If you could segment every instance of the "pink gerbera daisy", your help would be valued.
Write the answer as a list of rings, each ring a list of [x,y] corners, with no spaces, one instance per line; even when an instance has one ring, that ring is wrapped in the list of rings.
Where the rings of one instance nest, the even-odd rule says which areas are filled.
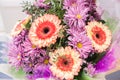
[[[52,65],[50,67],[51,72],[52,70],[53,75],[62,80],[65,79],[66,80],[70,80],[74,78],[74,75],[78,75],[79,70],[80,71],[82,63],[82,58],[81,60],[80,55],[76,50],[72,49],[70,48],[72,47],[67,47],[64,49],[65,48],[61,48],[57,50],[54,52],[50,53],[50,62]]]
[[[11,33],[12,36],[14,37],[20,33],[25,27],[25,26],[31,18],[31,16],[27,16],[27,17],[19,22],[17,22],[13,29]]]
[[[110,30],[109,30],[107,26],[106,26],[101,23],[95,21],[88,23],[88,25],[86,27],[88,37],[91,39],[92,43],[92,44],[94,48],[97,52],[102,52],[106,50],[110,45],[112,37],[111,35],[112,35]]]
[[[45,14],[45,15],[36,19],[32,24],[31,29],[30,27],[29,37],[31,41],[34,45],[36,45],[40,47],[43,47],[50,46],[50,44],[54,44],[55,43],[58,36],[59,30],[60,30],[62,26],[60,25],[61,21],[62,20],[59,20],[57,16],[49,14]]]

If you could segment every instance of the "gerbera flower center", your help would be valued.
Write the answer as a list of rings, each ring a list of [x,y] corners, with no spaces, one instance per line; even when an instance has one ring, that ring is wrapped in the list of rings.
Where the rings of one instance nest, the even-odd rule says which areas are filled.
[[[93,32],[92,37],[93,39],[97,44],[101,45],[105,43],[104,42],[106,41],[106,35],[104,31],[99,27],[95,26],[92,30],[92,34]]]
[[[98,38],[99,40],[100,36],[97,32],[96,37],[97,38]]]
[[[79,14],[78,14],[75,16],[79,19],[81,19],[83,17]]]
[[[49,27],[45,27],[43,30],[43,31],[46,35],[49,31]]]
[[[37,33],[38,38],[42,39],[46,39],[51,37],[55,32],[56,31],[56,27],[55,27],[54,23],[47,21],[44,22],[39,24],[39,25],[36,30],[36,35]]]
[[[84,45],[80,42],[78,42],[77,45],[78,48],[82,48],[83,46]]]
[[[71,55],[66,55],[59,57],[57,61],[57,67],[63,71],[71,71],[72,69],[72,67],[74,63],[73,58],[72,59]]]

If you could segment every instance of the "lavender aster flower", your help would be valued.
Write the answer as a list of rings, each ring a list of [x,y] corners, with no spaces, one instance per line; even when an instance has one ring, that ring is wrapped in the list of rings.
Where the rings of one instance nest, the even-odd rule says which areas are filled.
[[[82,4],[86,1],[84,0],[64,0],[63,5],[64,5],[63,8],[67,10],[72,7],[73,7],[80,5],[84,5]]]
[[[93,50],[91,41],[90,40],[85,33],[86,32],[81,32],[80,34],[79,30],[77,33],[76,30],[70,29],[69,28],[69,32],[71,36],[67,39],[69,40],[68,44],[78,51],[82,56],[83,58],[87,58],[90,52]]]
[[[101,14],[97,11],[97,7],[95,3],[95,0],[87,0],[85,6],[89,8],[89,10],[88,15],[89,13],[88,21],[101,20]]]
[[[13,38],[13,42],[11,42],[9,48],[10,46],[9,51],[9,60],[10,64],[14,65],[16,68],[20,68],[21,66],[22,60],[24,53],[23,55],[24,51],[24,48],[20,45],[22,45],[25,39],[25,37],[28,32],[27,30],[22,30],[20,34],[17,34],[19,35]]]
[[[93,64],[89,63],[88,64],[88,65],[85,69],[85,70],[89,76],[93,77],[95,74],[95,69]]]
[[[45,4],[45,2],[44,4],[45,0],[38,0],[33,4],[36,6],[40,8],[43,8],[47,10],[50,6],[48,5],[50,4]]]
[[[72,7],[68,10],[67,11],[65,15],[63,16],[65,16],[64,20],[67,22],[70,27],[73,26],[80,27],[84,27],[85,25],[86,18],[88,17],[88,13],[87,15],[89,8],[85,7],[86,6],[78,5],[80,6]]]
[[[15,45],[19,46],[24,43],[25,39],[28,34],[28,30],[23,29],[21,32],[21,33],[14,37],[13,41]]]
[[[32,44],[28,37],[28,36],[27,34],[25,40],[24,38],[24,42],[25,43],[21,44],[24,48],[24,52],[27,53],[27,52],[31,52],[38,48],[38,47]],[[26,46],[27,46],[27,47],[26,48]]]
[[[49,66],[47,65],[41,65],[36,68],[35,69],[33,74],[35,79],[40,78],[48,78],[52,76],[52,74],[50,70],[49,71]]]
[[[19,69],[21,65],[22,57],[22,50],[19,46],[18,48],[13,42],[10,44],[9,52],[7,53],[9,53],[8,58],[9,56],[9,63],[13,65],[14,66]]]
[[[37,48],[38,49],[35,49],[32,51],[25,53],[25,54],[22,60],[22,67],[24,70],[25,71],[29,73],[29,72],[33,72],[34,67],[38,65],[41,65],[45,63],[45,61],[49,59],[48,55],[45,53],[47,52],[41,49]]]

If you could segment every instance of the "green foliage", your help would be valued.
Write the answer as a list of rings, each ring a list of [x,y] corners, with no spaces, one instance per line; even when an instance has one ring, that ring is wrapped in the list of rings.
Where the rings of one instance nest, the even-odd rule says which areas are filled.
[[[32,21],[30,19],[27,24],[25,26],[26,29],[30,29]]]
[[[93,55],[93,53],[89,55],[89,56],[86,60],[87,62],[91,62],[95,64],[105,55],[105,52],[101,52],[103,53],[94,53]]]
[[[23,11],[24,12],[25,12],[30,15],[32,15],[32,20],[36,19],[38,17],[43,15],[44,13],[45,15],[45,9],[42,9],[41,7],[41,9],[38,7],[34,5],[30,2],[27,1],[22,3]]]
[[[54,14],[60,18],[62,20],[64,16],[63,16],[65,12],[66,11],[62,9],[62,1],[64,0],[46,0],[45,2],[46,4],[50,4],[50,8],[46,10],[46,9],[38,7],[34,5],[30,2],[26,1],[28,2],[24,2],[22,3],[23,11],[23,12],[27,12],[25,13],[32,15],[33,19],[33,20],[40,16],[44,15],[46,13],[50,14]]]
[[[75,76],[74,79],[75,80],[96,80],[94,79],[88,75],[86,74],[84,70],[81,70],[78,75],[79,76]]]
[[[57,15],[60,19],[63,19],[65,11],[65,9],[64,11],[62,7],[63,3],[62,5],[63,1],[63,0],[46,0],[49,2],[50,1],[51,5],[50,9],[47,10],[47,13],[53,14]]]

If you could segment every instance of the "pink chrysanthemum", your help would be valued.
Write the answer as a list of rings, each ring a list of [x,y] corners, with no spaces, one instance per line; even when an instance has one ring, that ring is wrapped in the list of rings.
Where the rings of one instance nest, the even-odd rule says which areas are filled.
[[[74,77],[74,75],[78,75],[79,70],[80,71],[82,63],[82,59],[80,59],[80,55],[76,50],[72,49],[70,48],[72,47],[67,47],[64,49],[65,48],[61,48],[57,50],[54,52],[50,53],[50,64],[51,62],[50,70],[52,71],[53,75],[54,76],[62,80],[64,79],[69,80],[73,79]]]
[[[21,67],[22,57],[22,50],[19,45],[18,47],[13,43],[12,43],[8,46],[10,46],[8,58],[9,58],[9,63],[13,66],[19,69]]]
[[[64,0],[63,4],[64,4],[63,8],[66,9],[70,9],[68,8],[74,7],[80,5],[82,5],[83,4],[85,0]]]
[[[62,20],[59,20],[57,16],[49,14],[45,14],[44,16],[38,18],[33,22],[29,32],[29,37],[31,41],[34,45],[36,45],[40,47],[43,47],[50,46],[50,44],[54,44],[55,43],[58,36],[59,30],[60,30],[62,26],[60,25],[61,21]]]
[[[82,58],[87,58],[88,57],[90,53],[93,49],[91,41],[87,36],[85,30],[84,32],[80,32],[79,29],[74,28],[70,28],[68,31],[68,32],[71,36],[68,37],[69,42],[68,43],[68,44],[78,51],[81,55]]]
[[[86,27],[88,37],[91,39],[92,43],[92,44],[94,48],[97,52],[102,52],[106,50],[109,46],[111,42],[112,36],[111,35],[111,31],[108,29],[109,28],[101,23],[94,21],[89,23],[88,24]]]
[[[68,10],[67,11],[65,15],[65,18],[64,18],[66,22],[67,22],[70,27],[74,26],[77,27],[84,27],[85,25],[85,21],[88,16],[88,14],[87,14],[89,10],[89,8],[81,5],[74,7],[72,7]]]

